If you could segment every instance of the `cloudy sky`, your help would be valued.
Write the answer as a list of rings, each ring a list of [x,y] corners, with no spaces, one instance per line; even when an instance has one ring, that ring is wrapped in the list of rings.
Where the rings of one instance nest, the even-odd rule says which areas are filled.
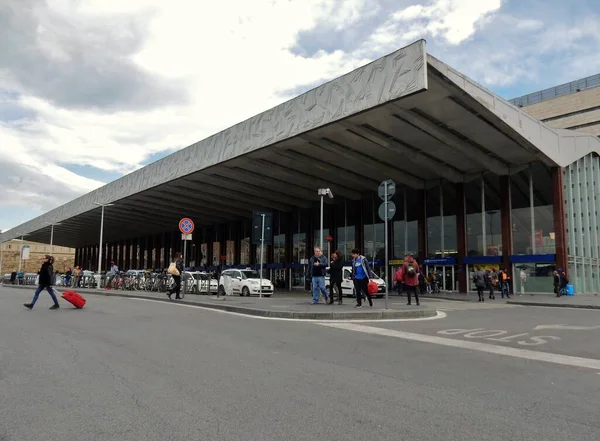
[[[600,72],[600,5],[597,0],[371,0],[229,0],[225,2],[201,0],[0,0],[0,230],[10,228],[162,157],[418,39],[426,38],[429,52],[503,96],[510,98]]]

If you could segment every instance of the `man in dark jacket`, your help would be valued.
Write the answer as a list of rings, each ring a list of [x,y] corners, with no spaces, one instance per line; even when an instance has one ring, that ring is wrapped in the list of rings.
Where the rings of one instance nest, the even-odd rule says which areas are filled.
[[[355,308],[359,308],[362,307],[362,296],[365,295],[371,308],[373,304],[372,298],[368,291],[368,286],[371,272],[368,261],[365,256],[361,255],[359,249],[353,249],[352,254],[353,258],[352,263],[352,278],[354,283],[354,287],[356,295],[356,302]]]
[[[25,307],[32,310],[39,297],[39,294],[45,289],[47,290],[55,304],[49,309],[58,309],[59,305],[55,294],[52,288],[55,279],[53,265],[54,257],[47,255],[44,258],[42,266],[39,273],[39,281],[37,290],[35,292],[32,302],[24,304]]]
[[[328,297],[325,284],[325,278],[328,260],[323,254],[321,248],[317,246],[314,249],[314,255],[310,258],[308,268],[308,274],[306,274],[312,278],[312,286],[313,304],[318,304],[320,299],[319,294],[320,292],[322,294],[327,304],[328,302]]]
[[[333,253],[329,269],[330,279],[330,304],[332,304],[334,300],[334,290],[337,289],[338,293],[338,305],[342,305],[343,290],[342,292],[343,266],[344,264],[341,251],[337,250]]]

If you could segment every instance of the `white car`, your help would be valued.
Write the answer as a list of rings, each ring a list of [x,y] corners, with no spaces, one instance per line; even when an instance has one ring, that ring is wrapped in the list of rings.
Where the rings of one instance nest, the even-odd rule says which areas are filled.
[[[261,278],[257,270],[245,269],[241,270],[237,269],[227,269],[221,273],[219,281],[219,293],[224,296],[228,291],[241,296],[248,296],[261,294],[266,297],[270,297],[274,291],[274,287],[270,280]]]
[[[352,266],[344,266],[342,271],[342,286],[343,296],[355,297],[356,295],[354,288],[354,284],[351,278],[352,270]],[[385,290],[386,284],[384,280],[378,276],[372,271],[370,271],[370,281],[374,281],[378,286],[378,292],[372,296],[378,298],[382,298],[385,294]],[[326,277],[326,288],[329,293],[330,285],[330,277],[328,274]]]
[[[210,276],[212,275],[203,272],[195,271],[193,272],[186,272],[183,274],[188,274],[194,279],[195,283],[191,283],[191,287],[187,289],[193,294],[216,294],[218,291],[218,281]]]

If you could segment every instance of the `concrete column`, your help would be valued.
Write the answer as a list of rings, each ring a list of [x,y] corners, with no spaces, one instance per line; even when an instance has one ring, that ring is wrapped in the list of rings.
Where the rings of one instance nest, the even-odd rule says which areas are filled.
[[[132,252],[131,259],[131,267],[134,269],[140,269],[138,268],[137,249],[137,239],[133,239],[131,242],[131,248],[132,246],[131,254]]]
[[[512,266],[509,258],[512,253],[512,227],[511,210],[510,187],[510,176],[500,176],[501,211],[500,209],[501,217],[502,243],[502,268],[507,269],[509,277],[511,278],[511,289],[513,286],[514,278],[512,272]]]
[[[457,183],[455,187],[456,197],[456,229],[457,241],[458,263],[459,267],[458,276],[459,292],[467,292],[468,286],[466,268],[463,262],[463,259],[466,255],[467,250],[466,237],[466,208],[464,183]]]
[[[560,167],[553,167],[551,171],[552,183],[552,189],[553,217],[555,237],[556,257],[556,262],[557,268],[562,268],[568,271],[568,252],[566,232],[566,225],[565,202],[563,176],[563,169]]]

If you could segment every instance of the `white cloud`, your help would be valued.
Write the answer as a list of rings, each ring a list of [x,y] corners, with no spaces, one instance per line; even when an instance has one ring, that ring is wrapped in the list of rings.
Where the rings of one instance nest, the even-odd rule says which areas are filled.
[[[227,2],[175,0],[30,0],[12,5],[19,22],[2,22],[12,16],[0,14],[0,28],[9,29],[11,40],[24,42],[3,47],[0,39],[0,103],[18,114],[2,122],[3,114],[0,108],[0,206],[34,206],[43,211],[103,184],[71,173],[63,165],[90,165],[111,175],[133,171],[152,155],[182,148],[290,98],[281,92],[328,80],[420,38],[427,38],[429,52],[491,87],[549,78],[548,71],[557,83],[577,72],[600,70],[600,58],[594,48],[600,47],[600,33],[595,14],[575,12],[567,22],[557,0],[547,5],[531,4],[527,10],[512,11],[502,0],[232,0]],[[315,42],[309,56],[300,56],[295,49],[300,36],[312,33],[328,40]],[[27,51],[13,49],[27,46]]]

